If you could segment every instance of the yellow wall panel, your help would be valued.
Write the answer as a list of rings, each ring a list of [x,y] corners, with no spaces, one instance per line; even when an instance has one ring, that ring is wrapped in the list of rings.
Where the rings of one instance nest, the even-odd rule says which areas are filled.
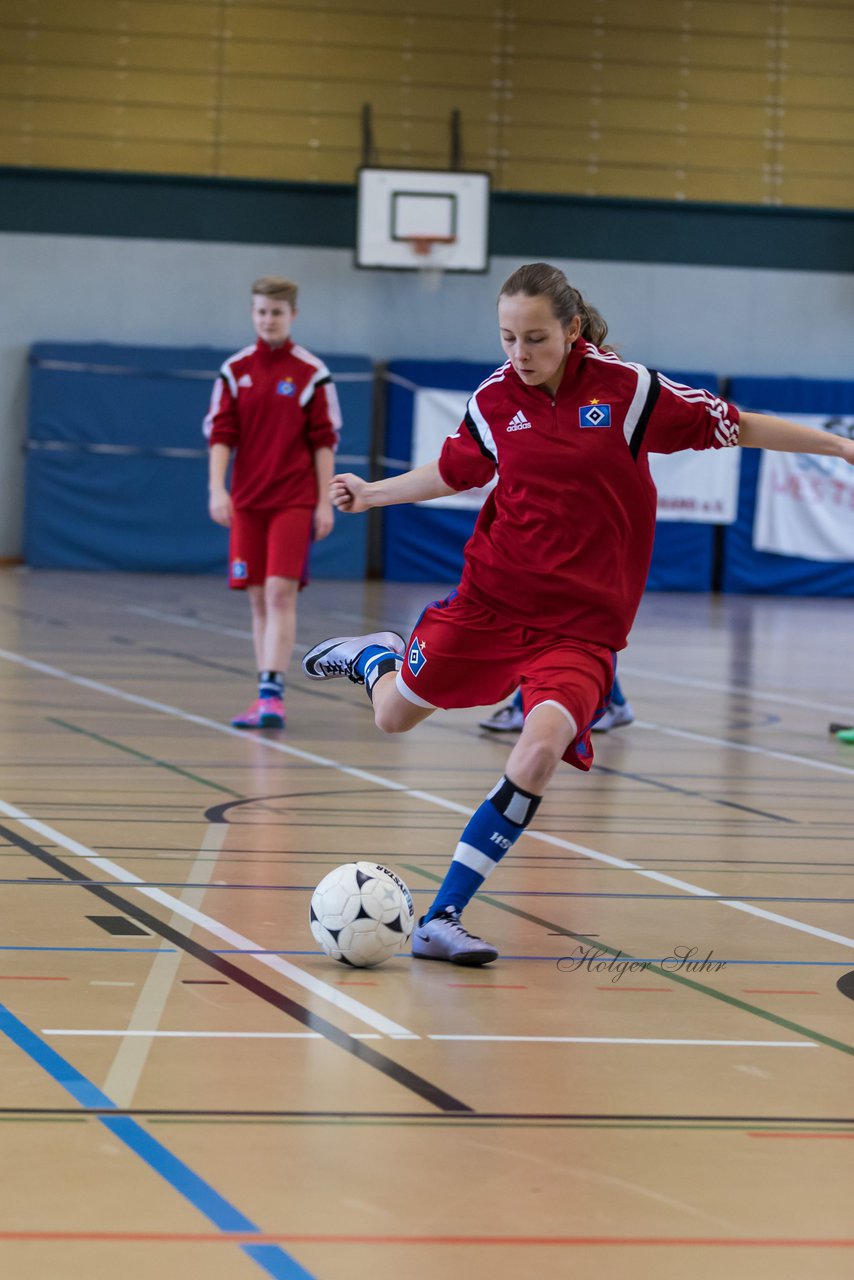
[[[689,7],[679,4],[679,11],[672,20],[677,24],[685,23],[693,33],[725,33],[731,35],[759,35],[766,37],[776,26],[779,21],[767,3],[745,3],[741,0],[730,0],[726,2],[715,0],[698,0]]]
[[[779,188],[779,193],[784,203],[803,207],[854,208],[854,179],[848,172],[837,175],[828,175],[812,178],[785,176]]]
[[[580,5],[575,15],[571,14],[572,5],[557,5],[553,20],[558,21],[562,19],[572,25],[580,21],[591,22],[594,17],[600,17],[604,26],[622,28],[640,27],[649,30],[680,30],[684,27],[694,32],[737,34],[765,34],[774,19],[770,5],[761,1],[746,3],[742,0],[695,0],[688,4],[681,0],[608,0],[605,4],[595,7],[589,3]],[[537,13],[542,12],[538,4]]]
[[[382,79],[395,81],[406,77],[414,83],[451,83],[488,85],[497,74],[490,55],[474,59],[468,54],[422,53],[417,56],[406,49],[374,49],[362,55],[345,46],[312,45],[288,46],[278,44],[258,45],[234,40],[225,46],[223,57],[224,70],[227,75],[242,74],[275,75],[322,79],[340,79],[356,84],[370,85]]]
[[[799,108],[787,111],[777,127],[783,127],[787,141],[813,139],[854,144],[854,112],[844,112],[831,110]]]
[[[460,0],[370,0],[370,11],[393,18],[399,16],[402,7],[409,14],[419,17],[435,18],[441,16],[452,20],[460,13]],[[256,4],[256,0],[227,0],[231,12],[238,18],[244,12],[262,8],[271,14],[286,13],[297,7],[292,0],[269,0],[263,5]],[[465,13],[467,18],[490,18],[503,6],[495,0],[465,0]],[[369,6],[356,0],[322,0],[323,7],[336,15],[362,11]]]
[[[143,0],[0,0],[0,138],[6,163],[350,182],[362,156],[361,112],[370,103],[379,163],[444,167],[450,159],[449,114],[460,109],[465,164],[491,169],[496,190],[567,191],[646,198],[808,202],[850,204],[854,151],[854,4],[805,0],[541,0],[533,8],[515,0]]]
[[[849,4],[844,4],[840,7],[825,5],[804,8],[795,4],[788,4],[784,19],[784,25],[787,37],[792,41],[800,39],[840,39],[854,42],[854,8]]]
[[[331,45],[345,45],[353,49],[382,49],[412,47],[421,50],[456,51],[462,48],[475,52],[480,46],[491,47],[497,27],[493,20],[473,21],[461,15],[452,20],[410,19],[399,11],[387,16],[362,11],[333,13],[315,8],[290,7],[282,12],[253,6],[228,14],[226,29],[229,39],[251,43],[279,43],[283,45],[319,42]]]
[[[768,59],[768,49],[764,38],[755,37],[730,38],[693,34],[689,31],[677,32],[609,31],[603,43],[603,56],[606,63],[610,60],[647,65],[676,65],[687,63],[726,69],[751,69],[765,64]]]
[[[552,27],[537,23],[521,23],[507,38],[508,51],[514,62],[521,58],[532,58],[546,63],[559,59],[574,62],[591,62],[602,54],[606,37],[604,29],[588,24],[574,26],[570,25],[556,24]]]
[[[790,41],[781,56],[787,75],[794,76],[800,73],[833,75],[847,78],[852,98],[854,96],[854,44],[848,41],[833,42],[813,40],[800,42]]]
[[[210,147],[171,142],[164,140],[150,143],[124,142],[118,140],[83,138],[66,139],[67,166],[72,168],[142,172],[179,173],[212,173]],[[39,167],[48,167],[53,163],[51,159],[53,144],[49,139],[34,136],[27,145],[28,159],[25,163]]]
[[[54,66],[112,67],[125,66],[145,67],[156,70],[204,71],[216,68],[218,46],[210,41],[199,41],[162,37],[93,34],[88,32],[40,32],[13,31],[4,33],[4,57],[17,62],[32,61],[46,68]]]
[[[852,77],[843,77],[799,74],[788,78],[780,87],[781,104],[785,107],[811,106],[828,108],[838,110],[851,111]]]
[[[141,104],[157,104],[173,106],[202,106],[212,108],[217,106],[217,81],[214,75],[184,75],[152,71],[129,70],[114,74],[114,95],[125,101]]]
[[[33,26],[47,30],[73,30],[99,32],[110,30],[196,36],[214,35],[220,25],[216,6],[204,0],[192,3],[187,0],[176,3],[135,0],[131,3],[119,3],[113,0],[32,0],[0,0],[0,26]]]
[[[58,106],[52,103],[20,101],[2,114],[3,132],[29,129],[45,138],[56,134],[59,128],[63,137],[74,136],[144,138],[154,140],[164,137],[185,142],[209,143],[212,124],[210,113],[167,109],[105,106],[98,104],[62,103],[59,112],[61,119],[58,123]]]
[[[784,164],[787,170],[793,170],[801,174],[854,174],[854,146],[837,143],[812,140],[808,142],[800,142],[786,139],[780,149],[780,162]]]

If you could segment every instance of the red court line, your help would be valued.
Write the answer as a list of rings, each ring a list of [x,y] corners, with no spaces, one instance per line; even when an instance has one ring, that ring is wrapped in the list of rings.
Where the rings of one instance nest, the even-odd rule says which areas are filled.
[[[653,1247],[806,1248],[854,1248],[854,1238],[808,1238],[798,1239],[673,1237],[457,1236],[414,1235],[408,1236],[376,1235],[336,1235],[297,1233],[197,1232],[146,1232],[0,1231],[0,1241],[127,1242],[178,1243],[372,1245],[522,1246],[627,1247],[649,1246]]]
[[[802,990],[772,989],[742,989],[743,993],[760,994],[776,994],[799,995],[819,995],[820,993],[816,991]]]
[[[0,975],[0,981],[66,981],[70,980],[68,976],[51,976],[29,975]]]

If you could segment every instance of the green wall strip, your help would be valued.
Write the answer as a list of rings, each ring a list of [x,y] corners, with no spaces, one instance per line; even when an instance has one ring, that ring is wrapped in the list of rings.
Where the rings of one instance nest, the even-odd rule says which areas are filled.
[[[351,249],[355,243],[356,185],[265,182],[0,167],[0,232],[7,232],[289,245]],[[521,258],[570,258],[854,273],[854,212],[737,205],[722,205],[499,193],[492,198],[490,253]]]

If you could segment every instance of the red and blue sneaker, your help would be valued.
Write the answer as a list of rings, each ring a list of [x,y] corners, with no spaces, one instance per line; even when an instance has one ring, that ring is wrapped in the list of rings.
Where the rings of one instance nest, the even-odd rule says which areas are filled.
[[[282,698],[258,698],[243,715],[235,717],[231,722],[232,726],[241,729],[283,729],[286,723],[285,708]]]

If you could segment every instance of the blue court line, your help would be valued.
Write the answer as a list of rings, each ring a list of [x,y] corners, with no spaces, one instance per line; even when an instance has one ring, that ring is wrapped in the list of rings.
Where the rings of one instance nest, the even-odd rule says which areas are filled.
[[[260,1229],[132,1118],[124,1115],[98,1114],[95,1118],[215,1226],[225,1233],[260,1234]],[[4,1006],[0,1003],[0,1030],[87,1110],[98,1109],[116,1110],[116,1104]],[[240,1243],[241,1250],[276,1280],[314,1280],[313,1276],[277,1245]]]

